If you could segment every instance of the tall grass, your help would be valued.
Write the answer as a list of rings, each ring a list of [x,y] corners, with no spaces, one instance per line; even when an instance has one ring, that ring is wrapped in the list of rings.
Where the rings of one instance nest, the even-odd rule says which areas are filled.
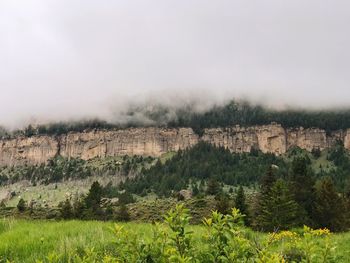
[[[94,247],[98,250],[103,250],[112,249],[111,246],[113,239],[113,235],[109,229],[112,225],[111,223],[95,222],[68,221],[64,222],[32,221],[17,220],[15,221],[10,220],[0,221],[0,258],[4,261],[7,259],[17,262],[34,262],[39,259],[44,259],[49,253],[56,252],[62,254],[66,254],[71,251],[77,250],[77,251],[85,249],[87,247]]]
[[[112,254],[117,249],[114,243],[115,236],[112,230],[115,223],[109,222],[87,221],[62,221],[58,222],[52,221],[32,221],[5,219],[0,221],[0,263],[8,261],[13,262],[37,262],[37,260],[44,260],[52,253],[56,253],[62,255],[67,255],[72,252],[81,253],[87,248],[94,248],[95,251],[108,252]],[[342,256],[340,262],[350,262],[350,233],[332,235],[332,240],[337,241],[337,246],[336,253]],[[137,234],[139,239],[149,240],[152,236],[152,224],[131,223],[127,223],[122,225],[127,230]],[[193,237],[194,245],[203,245],[200,237],[205,232],[205,228],[201,226],[191,226],[190,230],[194,232]],[[264,234],[253,233],[251,234],[259,236]]]

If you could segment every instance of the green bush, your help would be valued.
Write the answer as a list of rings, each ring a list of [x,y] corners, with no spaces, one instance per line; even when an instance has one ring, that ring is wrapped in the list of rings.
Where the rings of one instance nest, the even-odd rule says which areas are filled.
[[[17,206],[18,211],[20,212],[24,212],[26,210],[27,206],[25,201],[23,201],[25,200],[21,198],[18,203]]]

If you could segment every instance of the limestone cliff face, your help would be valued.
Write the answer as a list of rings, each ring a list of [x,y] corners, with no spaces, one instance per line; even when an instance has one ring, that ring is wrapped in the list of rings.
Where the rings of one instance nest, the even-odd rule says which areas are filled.
[[[130,129],[110,131],[93,131],[85,133],[71,133],[60,138],[60,155],[66,157],[70,157],[86,159],[97,157],[128,155],[158,156],[170,151],[176,151],[190,147],[198,143],[198,136],[189,128],[170,129],[150,128],[133,128],[135,129]]]
[[[128,155],[159,156],[164,153],[192,147],[200,141],[204,141],[227,148],[233,152],[248,152],[254,149],[259,149],[265,153],[283,154],[290,148],[296,146],[310,151],[315,148],[324,149],[328,148],[338,140],[342,140],[346,148],[350,150],[350,129],[334,132],[328,136],[325,131],[320,129],[307,129],[301,128],[285,129],[279,124],[273,123],[269,125],[247,127],[233,126],[235,127],[206,129],[201,138],[190,128],[178,128],[174,129],[158,128],[136,128],[116,130],[98,130],[80,133],[71,133],[57,137],[46,136],[20,137],[9,140],[0,140],[0,166],[6,165],[41,164],[58,155],[70,158],[81,158],[86,160],[98,157]]]
[[[253,147],[257,146],[257,137],[253,129],[245,128],[241,128],[238,126],[231,128],[224,128],[206,129],[202,138],[203,141],[211,143],[217,146],[222,146],[229,149],[234,152],[249,152]]]
[[[35,164],[45,163],[48,160],[56,156],[58,153],[59,146],[57,141],[55,138],[48,136],[40,136],[38,137],[32,137],[28,138],[24,137],[20,137],[15,139],[9,140],[0,141],[0,165],[7,165],[11,166],[16,165],[22,165],[26,163]]]
[[[312,151],[312,149],[317,148],[321,150],[325,149],[328,147],[328,143],[326,133],[324,130],[318,129],[309,129],[300,128],[296,129],[288,129],[287,132],[287,141],[288,143],[287,147],[290,148],[296,146],[309,151]]]
[[[219,146],[222,146],[229,149],[233,152],[248,152],[254,149],[259,149],[265,153],[269,152],[277,154],[281,154],[286,152],[286,138],[285,131],[280,125],[274,124],[269,125],[249,127],[245,128],[238,126],[231,128],[206,129],[202,138],[202,140]]]
[[[271,124],[271,125],[256,127],[256,131],[258,138],[259,147],[258,147],[262,152],[267,153],[273,153],[279,155],[285,153],[287,149],[286,132],[282,126],[277,124]]]
[[[344,140],[343,138],[344,145],[346,149],[350,149],[350,129],[347,129],[344,135]]]

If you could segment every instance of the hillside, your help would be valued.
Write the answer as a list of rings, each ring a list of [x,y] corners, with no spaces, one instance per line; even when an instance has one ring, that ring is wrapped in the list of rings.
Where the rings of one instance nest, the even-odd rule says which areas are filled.
[[[349,153],[341,145],[337,145],[328,150],[308,152],[297,147],[289,149],[285,154],[279,156],[255,150],[248,153],[232,153],[223,147],[216,147],[205,142],[199,142],[196,146],[181,151],[168,153],[156,158],[136,156],[131,157],[127,156],[118,157],[96,158],[89,160],[84,160],[77,158],[70,158],[56,157],[52,159],[45,165],[28,165],[12,167],[0,167],[0,199],[8,200],[7,205],[16,206],[19,196],[27,200],[36,200],[37,204],[54,206],[68,198],[73,199],[87,193],[93,181],[99,181],[103,186],[110,183],[115,186],[125,181],[116,191],[123,190],[141,197],[156,195],[163,196],[169,196],[174,192],[187,189],[192,191],[194,187],[203,192],[209,179],[213,179],[225,185],[226,192],[231,187],[235,188],[241,184],[249,188],[255,188],[271,165],[278,167],[275,174],[282,178],[287,178],[293,159],[301,156],[307,158],[309,168],[317,179],[326,176],[332,177],[338,190],[342,192],[346,192],[349,182],[348,172],[350,165]],[[10,195],[15,192],[15,196]]]

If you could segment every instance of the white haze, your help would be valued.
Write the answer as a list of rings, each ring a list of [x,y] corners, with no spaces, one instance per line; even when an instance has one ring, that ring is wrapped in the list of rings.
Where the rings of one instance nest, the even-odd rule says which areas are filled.
[[[307,108],[350,107],[350,28],[350,1],[344,0],[267,0],[263,1],[241,0],[106,0],[0,0],[0,124],[12,127],[35,121],[43,122],[97,117],[111,121],[120,121],[121,112],[130,104],[159,103],[173,107],[182,107],[187,104],[195,104],[199,111],[234,97],[244,98],[276,107],[291,106]]]

